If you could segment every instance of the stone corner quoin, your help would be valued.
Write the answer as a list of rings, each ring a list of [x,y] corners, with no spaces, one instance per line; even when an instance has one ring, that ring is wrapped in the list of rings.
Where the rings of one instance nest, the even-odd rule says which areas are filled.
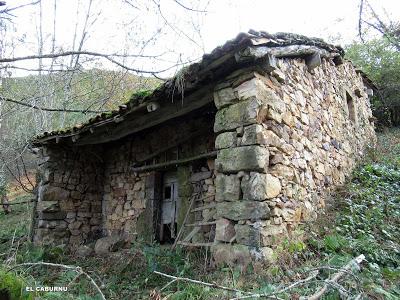
[[[217,133],[215,146],[218,151],[216,162],[216,226],[215,245],[212,249],[216,261],[235,264],[248,256],[248,261],[256,259],[272,260],[275,246],[292,233],[301,222],[314,220],[325,205],[327,192],[342,184],[368,146],[374,146],[375,140],[374,125],[369,121],[372,114],[368,97],[361,77],[349,62],[336,66],[330,59],[322,59],[321,64],[310,72],[304,59],[286,59],[277,59],[277,70],[273,72],[252,72],[246,75],[244,81],[230,79],[217,86],[214,92],[214,102],[218,109],[213,130]],[[357,96],[353,93],[347,99],[344,91],[364,91]],[[348,118],[352,112],[357,118]]]

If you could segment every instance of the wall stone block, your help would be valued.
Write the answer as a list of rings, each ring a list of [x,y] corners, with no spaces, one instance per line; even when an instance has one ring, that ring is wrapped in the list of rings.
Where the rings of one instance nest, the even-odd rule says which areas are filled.
[[[234,201],[239,200],[240,196],[240,180],[238,176],[236,175],[230,175],[218,174],[216,177],[216,194],[215,199],[217,202],[226,201]]]
[[[253,98],[248,100],[234,104],[225,108],[223,108],[216,113],[214,127],[214,132],[218,133],[224,131],[228,131],[233,130],[243,125],[255,124],[256,123],[261,123],[265,117],[267,112],[267,106],[265,102],[258,99]]]
[[[237,142],[237,135],[236,131],[232,132],[226,132],[219,134],[216,138],[215,144],[215,148],[218,149],[231,148],[236,146]]]
[[[223,149],[218,152],[216,163],[216,167],[219,172],[228,173],[243,171],[257,171],[266,172],[268,168],[269,162],[269,153],[267,149],[263,147],[254,145],[227,149]]]
[[[215,240],[219,241],[230,242],[235,236],[235,232],[234,223],[231,221],[227,219],[222,218],[222,219],[217,220],[216,224],[215,235]]]
[[[223,202],[217,203],[216,210],[216,218],[224,218],[235,221],[242,220],[247,220],[268,219],[270,216],[270,211],[269,207],[267,203],[254,201],[250,201],[242,200],[244,201],[227,202]]]
[[[243,192],[243,198],[247,200],[264,201],[264,200],[273,198],[279,195],[281,191],[281,184],[279,179],[269,174],[265,174],[253,172],[252,171],[249,175],[245,175],[242,179],[241,183],[241,187]]]

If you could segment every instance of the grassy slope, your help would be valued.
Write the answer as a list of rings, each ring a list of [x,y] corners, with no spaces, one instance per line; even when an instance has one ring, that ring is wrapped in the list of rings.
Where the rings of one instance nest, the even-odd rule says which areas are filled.
[[[321,285],[321,281],[336,272],[336,268],[342,266],[352,258],[362,253],[366,255],[368,262],[357,276],[357,280],[349,275],[346,280],[339,282],[353,295],[363,292],[363,299],[400,299],[400,234],[398,229],[400,224],[400,129],[393,129],[379,135],[379,150],[371,153],[354,173],[353,179],[333,196],[330,208],[318,224],[306,225],[301,229],[310,237],[304,241],[295,241],[283,243],[279,248],[278,259],[274,265],[255,270],[250,270],[244,274],[233,268],[210,269],[206,262],[210,260],[208,254],[200,252],[187,252],[179,251],[172,253],[168,249],[157,246],[151,247],[138,243],[128,249],[114,253],[106,258],[92,257],[81,260],[65,252],[60,248],[43,249],[34,247],[22,240],[17,252],[16,262],[50,261],[67,264],[79,265],[89,272],[97,282],[102,283],[101,287],[108,299],[158,299],[158,295],[166,296],[170,299],[229,299],[233,294],[192,284],[180,282],[172,284],[158,292],[169,280],[154,274],[152,270],[158,270],[175,275],[189,277],[249,291],[270,292],[307,276],[312,268],[319,266],[329,266],[333,269],[325,269],[321,271],[317,282],[311,282],[279,296],[285,299],[298,299],[299,295],[310,295]],[[26,205],[15,208],[12,215],[5,215],[0,211],[0,259],[4,262],[16,251],[9,249],[14,231],[16,237],[26,234],[29,227],[30,216]],[[31,269],[19,268],[11,273],[15,283],[18,276],[30,284],[34,282],[51,285],[66,285],[74,279],[75,273],[70,271],[66,272],[56,268],[35,267]],[[79,278],[69,285],[69,294],[48,293],[40,295],[41,299],[99,299],[95,291],[84,278]],[[339,299],[339,292],[333,291],[324,296],[324,299]],[[0,267],[0,290],[2,273]]]

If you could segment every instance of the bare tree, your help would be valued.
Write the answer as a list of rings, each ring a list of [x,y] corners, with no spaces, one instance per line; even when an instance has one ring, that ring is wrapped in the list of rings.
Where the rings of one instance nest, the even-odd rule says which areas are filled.
[[[210,0],[195,1],[155,0],[123,0],[110,2],[102,0],[75,1],[51,0],[46,1],[34,0],[21,0],[11,6],[2,1],[0,15],[0,166],[9,171],[13,178],[22,183],[21,176],[29,177],[24,170],[30,169],[28,156],[30,138],[43,131],[49,131],[82,122],[97,113],[112,110],[122,101],[127,101],[134,90],[152,88],[162,79],[171,75],[181,67],[195,60],[205,52],[201,34],[201,23]],[[23,21],[20,17],[22,13],[29,16],[35,31],[26,32],[22,31]],[[65,15],[65,8],[70,15],[71,35],[64,30],[60,10]],[[109,9],[116,9],[112,15],[106,13]],[[96,43],[99,39],[107,39],[102,44]],[[28,182],[26,189],[33,189]],[[118,19],[109,18],[118,14]]]
[[[378,14],[375,8],[366,0],[360,0],[359,8],[358,27],[358,31],[360,39],[364,42],[367,29],[371,29],[380,34],[384,37],[400,52],[400,23],[398,20],[394,20],[390,18],[388,13],[384,9],[383,16]]]

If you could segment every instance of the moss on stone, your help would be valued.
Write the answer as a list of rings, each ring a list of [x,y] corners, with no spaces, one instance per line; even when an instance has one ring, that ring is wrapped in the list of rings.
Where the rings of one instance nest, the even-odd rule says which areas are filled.
[[[141,213],[137,219],[136,227],[137,231],[137,236],[141,238],[143,241],[151,243],[154,242],[153,219],[153,213],[151,205],[148,205],[149,200],[147,198],[146,200],[147,202],[145,210]]]
[[[178,187],[178,191],[180,204],[178,212],[177,221],[177,227],[178,231],[179,231],[183,223],[185,216],[190,204],[191,199],[190,198],[192,194],[193,189],[188,179],[190,178],[190,166],[179,166],[177,170]]]

